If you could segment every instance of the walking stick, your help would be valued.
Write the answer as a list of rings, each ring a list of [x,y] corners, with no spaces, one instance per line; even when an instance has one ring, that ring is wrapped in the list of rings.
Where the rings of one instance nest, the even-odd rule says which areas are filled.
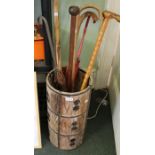
[[[40,15],[39,20],[38,18],[40,24],[42,24],[42,22],[44,22],[46,31],[47,34],[50,47],[51,54],[53,59],[53,62],[55,70],[54,75],[54,79],[55,87],[57,87],[57,89],[61,90],[65,90],[65,81],[62,74],[61,73],[57,68],[56,57],[54,51],[54,49],[52,39],[50,32],[48,23],[45,17],[41,16]]]
[[[77,34],[77,22],[78,16],[80,12],[80,8],[76,6],[72,6],[69,8],[69,12],[71,16],[71,20],[70,33],[70,38],[69,51],[70,49],[69,56],[69,60],[66,72],[67,77],[66,75],[67,85],[68,91],[73,91],[74,85],[74,72],[75,66],[74,67],[75,62],[74,64],[75,59],[74,61],[75,57],[75,49]]]
[[[60,38],[59,23],[59,18],[58,9],[59,3],[58,3],[59,1],[58,0],[54,0],[54,22],[55,38],[55,45],[56,43],[55,48],[56,68],[57,68],[56,71],[56,75],[58,83],[61,84],[61,89],[62,87],[65,92],[66,86],[66,82],[65,77],[62,70],[61,61],[61,55],[60,42]]]
[[[80,56],[82,51],[84,40],[86,34],[87,28],[91,17],[93,21],[93,23],[97,23],[96,22],[100,17],[100,12],[99,8],[95,7],[97,6],[93,6],[89,4],[81,8],[80,13],[80,15],[78,21],[77,28],[78,26],[77,38],[78,36],[78,32],[79,34],[80,27],[85,18],[87,18],[86,21],[82,36],[79,47],[77,51],[77,53],[75,62],[74,66],[75,64],[75,71],[74,77],[75,81],[77,78],[80,62]],[[81,13],[82,12],[86,9],[87,9],[89,8],[93,9],[90,11],[86,11],[88,12]],[[97,13],[97,14],[94,12],[95,10]]]
[[[90,13],[89,11],[81,15],[81,21],[83,21],[87,16],[87,18],[83,32],[79,47],[77,51],[77,55],[75,63],[75,73],[74,78],[76,79],[77,78],[80,62],[80,56],[82,51],[84,40],[86,34],[87,28],[91,17],[93,19],[93,23],[97,23],[96,22],[99,18],[95,13],[91,12]]]
[[[81,25],[85,18],[92,18],[94,23],[98,20],[100,16],[100,12],[98,7],[97,7],[93,5],[89,4],[85,6],[81,8],[80,8],[76,6],[72,6],[69,8],[69,12],[71,15],[71,20],[70,37],[70,47],[69,60],[67,68],[66,73],[67,86],[69,91],[74,91],[74,85],[78,69],[79,64],[79,60],[76,59],[78,59],[75,53],[75,48],[76,50],[77,45],[76,45],[79,32]],[[80,44],[80,48],[78,52],[78,57],[80,57],[81,52],[83,44],[84,39],[84,35],[83,38],[83,39]],[[89,9],[87,8],[93,9],[93,11],[88,11],[83,13],[84,10]],[[76,14],[73,12],[76,10],[78,10],[78,13]],[[94,10],[98,13],[93,12]],[[75,24],[75,20],[76,18],[76,22]],[[74,31],[73,29],[74,26]],[[71,50],[72,47],[72,52]],[[74,47],[74,51],[73,49]]]
[[[80,58],[81,53],[84,41],[84,40],[86,33],[89,22],[90,18],[90,16],[87,17],[87,18],[83,32],[82,38],[80,42],[80,45],[77,52],[77,58]]]
[[[84,41],[84,40],[86,33],[90,18],[90,16],[88,16],[86,22],[83,32],[82,39],[81,39],[79,47],[77,53],[77,57],[75,63],[75,72],[74,79],[78,78],[77,77],[78,71],[79,70],[80,58],[81,53]]]
[[[58,0],[54,0],[54,23],[55,37],[55,45],[56,43],[55,47],[56,45],[55,49],[56,57],[57,68],[60,70],[62,70],[61,61],[61,56],[60,41],[60,37],[59,24],[59,20],[58,7],[59,3],[58,5]]]
[[[91,4],[90,3],[85,5],[81,7],[80,8],[80,15],[78,20],[77,29],[77,38],[78,36],[81,25],[85,18],[88,18],[86,17],[91,16],[93,20],[94,24],[100,17],[100,13],[101,15],[100,10],[97,5]],[[91,11],[83,12],[88,9],[91,9]]]
[[[92,71],[93,66],[95,62],[96,57],[100,47],[102,40],[103,36],[105,33],[105,31],[108,25],[108,23],[110,19],[114,19],[118,22],[120,22],[120,17],[119,15],[109,11],[103,11],[102,16],[103,14],[104,19],[102,25],[101,25],[99,33],[97,39],[92,55],[87,69],[86,73],[84,77],[84,79],[81,86],[80,90],[83,90],[86,86],[89,78]]]

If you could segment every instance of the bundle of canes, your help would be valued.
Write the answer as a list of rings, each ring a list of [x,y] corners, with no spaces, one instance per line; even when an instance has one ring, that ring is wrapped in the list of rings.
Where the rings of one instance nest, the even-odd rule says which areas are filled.
[[[54,51],[53,43],[52,41],[51,34],[50,32],[48,23],[45,17],[41,16],[40,16],[38,20],[41,25],[42,25],[43,22],[45,25],[45,27],[49,43],[51,54],[52,57],[55,70],[54,75],[54,84],[56,88],[60,90],[64,90],[65,88],[65,82],[64,77],[60,71],[59,70],[58,68],[57,70],[57,64],[55,60],[56,60],[55,54]]]
[[[94,23],[98,20],[100,16],[100,12],[98,8],[96,6],[92,5],[88,5],[81,8],[81,9],[77,6],[72,6],[69,8],[69,12],[71,16],[70,36],[70,47],[69,60],[66,72],[66,76],[67,84],[68,91],[73,91],[74,89],[75,80],[77,76],[79,65],[79,60],[82,49],[83,44],[86,31],[90,17],[92,18]],[[77,40],[80,28],[82,23],[87,17],[87,19],[86,24],[84,30],[83,36],[77,53],[79,54],[76,57],[75,51],[77,44]],[[80,12],[84,12],[82,11],[89,8],[94,9],[98,12],[98,15],[91,11],[89,11],[82,13]]]
[[[120,22],[120,17],[119,15],[109,11],[103,11],[102,14],[104,18],[104,19],[101,25],[99,33],[97,39],[94,49],[92,53],[92,54],[87,70],[82,83],[80,90],[83,90],[86,86],[89,78],[92,71],[93,66],[95,62],[99,49],[102,42],[102,39],[105,33],[106,29],[108,25],[108,23],[110,19],[114,19],[118,22]]]

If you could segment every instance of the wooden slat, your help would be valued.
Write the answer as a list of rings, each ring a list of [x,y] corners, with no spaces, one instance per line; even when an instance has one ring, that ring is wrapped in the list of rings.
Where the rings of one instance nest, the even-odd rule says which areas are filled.
[[[83,137],[83,133],[79,133],[79,134],[72,136],[66,136],[60,135],[60,144],[59,148],[63,150],[71,150],[77,148],[82,142]],[[57,147],[58,147],[58,143],[57,134],[53,131],[51,129],[50,134],[50,139],[51,143],[55,145]]]
[[[83,91],[83,93],[74,93],[74,95],[71,95],[71,93],[66,93],[62,95],[61,93],[56,91],[52,86],[51,84],[53,84],[51,79],[50,84],[47,82],[46,88],[47,92],[48,122],[49,132],[50,136],[50,140],[53,145],[61,149],[66,150],[70,150],[75,148],[79,146],[82,142],[86,125],[89,104],[90,100],[90,96],[91,90],[87,88],[87,91]],[[49,75],[48,73],[47,79],[50,80]],[[80,75],[84,75],[83,71]],[[82,82],[82,78],[80,82],[81,84]]]
[[[60,117],[60,133],[58,134],[65,135],[73,135],[77,134],[81,132],[83,132],[83,131],[85,127],[85,122],[87,114],[87,113],[84,114],[77,117],[69,118],[64,117]],[[57,134],[58,132],[58,123],[59,119],[58,118],[59,116],[53,113],[48,109],[49,116],[48,123],[51,129],[53,129]]]

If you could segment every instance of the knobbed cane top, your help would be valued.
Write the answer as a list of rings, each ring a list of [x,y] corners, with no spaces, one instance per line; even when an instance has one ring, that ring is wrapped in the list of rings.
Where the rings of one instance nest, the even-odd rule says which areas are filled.
[[[77,6],[72,6],[70,7],[69,8],[69,13],[73,16],[75,16],[79,14],[80,12],[80,8]]]

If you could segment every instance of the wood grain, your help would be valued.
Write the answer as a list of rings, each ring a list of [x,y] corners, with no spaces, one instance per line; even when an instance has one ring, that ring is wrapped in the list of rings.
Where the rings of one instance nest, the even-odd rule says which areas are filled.
[[[76,56],[75,51],[77,35],[77,25],[78,21],[77,21],[79,17],[80,9],[78,6],[72,6],[69,8],[69,12],[71,16],[70,27],[70,33],[69,50],[69,59],[67,69],[66,76],[67,84],[67,88],[69,92],[73,92],[74,91],[75,79],[74,77],[75,73],[75,60]]]
[[[84,136],[84,132],[86,125],[88,111],[90,100],[90,96],[91,90],[89,86],[88,87],[85,91],[73,93],[66,93],[68,92],[62,93],[62,92],[55,89],[52,85],[52,77],[50,74],[54,72],[50,72],[47,77],[46,82],[46,89],[47,103],[48,119],[48,123],[50,139],[51,143],[55,146],[61,149],[68,150],[74,149],[75,148],[79,146],[82,142],[83,136]],[[79,75],[80,75],[79,80],[80,84],[82,82],[82,78],[84,74],[81,70]]]
[[[84,114],[83,114],[77,117],[69,117],[71,118],[64,117],[60,117],[60,133],[58,134],[65,135],[73,135],[77,134],[81,132],[85,129],[85,123],[87,115],[86,113]],[[55,114],[48,109],[49,116],[48,120],[48,124],[52,130],[54,130],[57,134],[58,132],[58,123],[59,119],[58,118],[59,116]]]
[[[110,11],[103,11],[102,14],[104,18],[104,19],[101,25],[100,29],[95,45],[94,49],[91,56],[90,60],[85,76],[80,90],[82,90],[87,86],[87,82],[89,78],[92,71],[93,66],[95,62],[98,52],[102,42],[103,37],[107,28],[109,20],[111,19],[115,19],[118,22],[120,22],[120,16],[117,14]]]
[[[83,133],[78,133],[80,134],[69,136],[59,135],[60,138],[59,149],[66,150],[71,150],[77,148],[81,143],[82,145]],[[58,147],[58,136],[56,132],[55,134],[55,132],[51,130],[50,132],[50,136],[49,137],[52,144],[56,147]]]
[[[72,96],[68,96],[57,94],[56,92],[52,91],[47,87],[47,93],[49,97],[47,98],[49,98],[47,102],[48,107],[55,113],[60,115],[61,116],[67,117],[76,116],[80,115],[86,112],[88,107],[89,102],[90,90],[86,92],[85,93],[85,94],[78,95]],[[77,111],[76,109],[75,107],[77,107]],[[59,112],[60,109],[60,114]],[[59,106],[60,104],[60,108]]]
[[[62,70],[61,61],[61,55],[60,40],[60,30],[59,26],[60,28],[59,23],[59,11],[58,13],[59,5],[59,0],[54,0],[54,22],[55,36],[55,40],[56,46],[55,44],[56,47],[55,48],[56,62],[58,70],[62,71],[60,70]]]

